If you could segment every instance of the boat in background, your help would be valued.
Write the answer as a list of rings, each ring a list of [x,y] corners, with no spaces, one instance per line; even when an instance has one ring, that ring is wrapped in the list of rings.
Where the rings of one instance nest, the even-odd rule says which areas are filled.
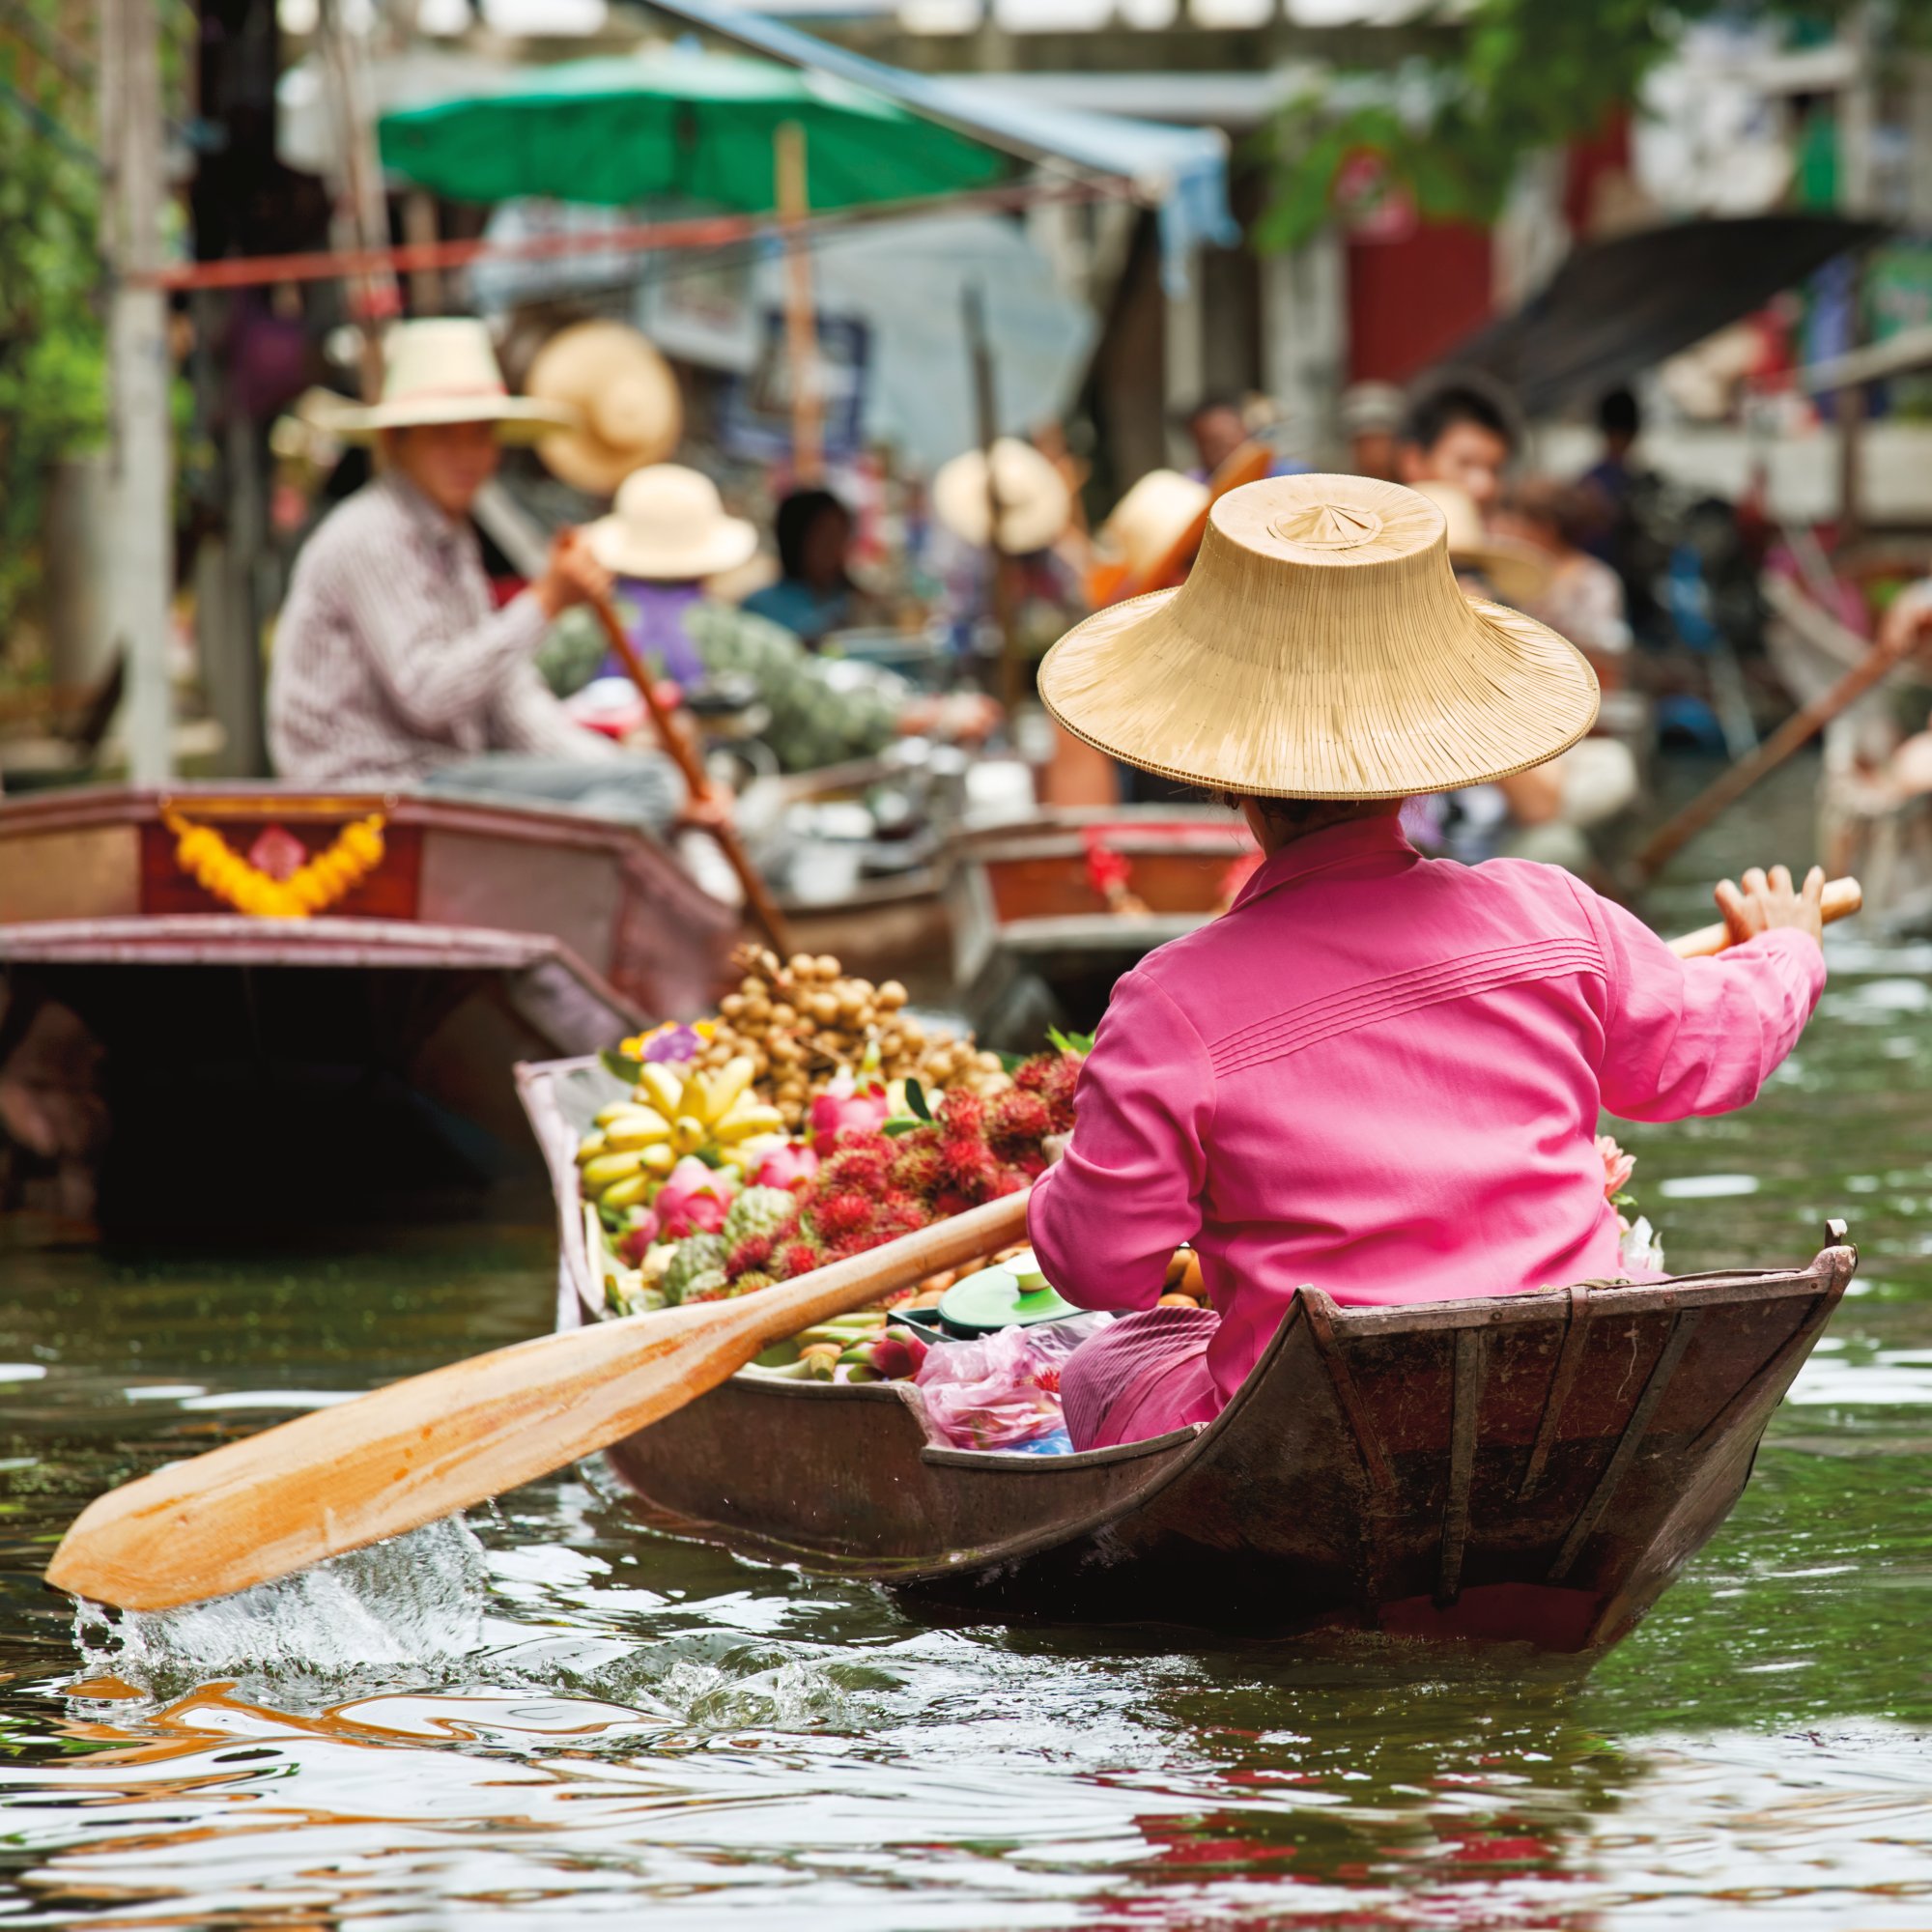
[[[1215,808],[1159,807],[1053,810],[1029,822],[964,831],[952,840],[946,895],[952,921],[956,998],[982,1042],[1000,1049],[1033,1050],[1049,1024],[1088,1030],[1096,1024],[1116,980],[1153,949],[1195,929],[1224,910],[1260,858],[1246,827]]]
[[[609,1461],[647,1524],[760,1559],[880,1584],[983,1617],[1169,1624],[1274,1637],[1341,1631],[1528,1644],[1551,1653],[1597,1653],[1625,1635],[1725,1519],[1746,1485],[1764,1427],[1842,1297],[1858,1263],[1842,1222],[1828,1224],[1828,1246],[1798,1269],[1710,1273],[1648,1285],[1598,1281],[1530,1293],[1382,1308],[1344,1308],[1305,1288],[1258,1365],[1217,1419],[1115,1448],[1061,1456],[960,1450],[934,1439],[914,1383],[813,1383],[749,1369],[609,1450]],[[553,1179],[560,1239],[557,1324],[565,1329],[602,1319],[604,1283],[587,1246],[575,1153],[595,1111],[622,1090],[595,1060],[519,1068],[519,1088]]]
[[[113,1226],[263,1220],[284,1229],[360,1215],[435,1190],[458,1205],[531,1170],[511,1070],[521,1057],[597,1050],[655,1018],[704,1009],[722,988],[739,916],[702,891],[663,846],[641,831],[568,811],[416,795],[324,794],[264,785],[69,790],[0,804],[0,1100],[14,1138],[0,1200],[89,1211]],[[292,894],[309,902],[308,916],[287,917]]]

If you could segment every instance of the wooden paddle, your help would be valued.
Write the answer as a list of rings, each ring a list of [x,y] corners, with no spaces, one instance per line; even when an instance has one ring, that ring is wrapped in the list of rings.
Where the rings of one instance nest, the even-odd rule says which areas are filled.
[[[664,750],[677,765],[694,800],[709,800],[716,790],[684,737],[667,712],[650,676],[621,626],[608,597],[589,600],[611,647],[643,698]],[[707,826],[742,886],[749,909],[772,947],[784,956],[793,951],[785,921],[763,879],[750,860],[734,828],[726,823]]]
[[[239,1591],[437,1520],[563,1467],[672,1412],[724,1381],[776,1341],[1025,1238],[1025,1190],[797,1279],[740,1297],[597,1322],[492,1351],[391,1385],[156,1471],[95,1499],[69,1529],[45,1574],[49,1583],[94,1601],[139,1611],[167,1608]]]

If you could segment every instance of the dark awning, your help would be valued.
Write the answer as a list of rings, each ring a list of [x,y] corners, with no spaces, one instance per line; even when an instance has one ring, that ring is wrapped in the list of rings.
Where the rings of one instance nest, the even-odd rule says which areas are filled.
[[[1596,396],[1754,311],[1829,261],[1886,233],[1884,224],[1813,213],[1681,221],[1581,246],[1569,256],[1548,285],[1518,311],[1486,327],[1443,359],[1445,365],[1481,370],[1507,386],[1527,414],[1545,414]]]

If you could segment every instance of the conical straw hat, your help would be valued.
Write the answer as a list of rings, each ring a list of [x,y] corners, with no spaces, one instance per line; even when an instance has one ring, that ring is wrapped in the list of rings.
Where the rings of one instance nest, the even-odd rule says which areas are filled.
[[[663,461],[674,451],[682,432],[681,401],[675,375],[655,346],[637,329],[616,321],[595,320],[562,328],[542,346],[530,365],[526,386],[532,397],[567,408],[582,427],[544,437],[537,446],[538,458],[561,480],[591,495],[611,495],[635,469]]]
[[[1464,597],[1454,581],[1441,511],[1412,491],[1362,477],[1314,474],[1258,481],[1215,501],[1199,558],[1186,583],[1099,611],[1064,637],[1042,661],[1038,689],[1050,711],[1069,731],[1124,762],[1170,778],[1241,795],[1328,799],[1390,797],[1450,789],[1508,776],[1550,758],[1586,733],[1598,709],[1597,680],[1583,656],[1552,631],[1504,607]]]
[[[638,580],[675,582],[712,578],[746,564],[758,549],[756,526],[725,512],[716,484],[702,473],[678,465],[661,464],[642,468],[624,480],[616,494],[613,512],[589,526],[588,538],[592,553],[609,571]]]
[[[1049,547],[1067,526],[1072,505],[1070,490],[1052,461],[1033,445],[1014,438],[999,438],[993,444],[992,457],[1000,502],[1001,549],[1010,554],[1027,554]],[[942,524],[970,545],[983,546],[988,540],[992,523],[985,453],[975,448],[944,464],[934,477],[931,494],[933,512]]]
[[[1457,485],[1431,480],[1412,486],[1441,511],[1445,521],[1447,545],[1453,566],[1481,573],[1503,601],[1519,608],[1533,604],[1548,588],[1552,567],[1545,555],[1523,540],[1489,532],[1473,499]]]
[[[576,423],[576,412],[565,405],[510,396],[486,326],[473,318],[444,317],[409,320],[392,326],[384,339],[384,376],[381,400],[369,407],[347,405],[327,425],[343,441],[368,441],[384,429],[473,422],[493,422],[501,440],[525,442]]]
[[[1167,469],[1156,469],[1140,477],[1122,497],[1097,532],[1100,544],[1127,568],[1130,578],[1141,578],[1162,562],[1196,524],[1210,498],[1208,483]]]

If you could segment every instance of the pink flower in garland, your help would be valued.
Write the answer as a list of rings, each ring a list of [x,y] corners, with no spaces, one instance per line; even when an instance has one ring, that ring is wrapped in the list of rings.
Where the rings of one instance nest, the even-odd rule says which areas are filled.
[[[697,1233],[716,1233],[722,1229],[729,1207],[731,1188],[718,1173],[692,1155],[678,1162],[658,1191],[652,1206],[665,1238],[676,1240]]]
[[[1598,1136],[1595,1143],[1596,1151],[1604,1161],[1605,1178],[1605,1198],[1612,1201],[1623,1191],[1633,1175],[1635,1163],[1634,1156],[1623,1151],[1616,1141],[1611,1136]]]

